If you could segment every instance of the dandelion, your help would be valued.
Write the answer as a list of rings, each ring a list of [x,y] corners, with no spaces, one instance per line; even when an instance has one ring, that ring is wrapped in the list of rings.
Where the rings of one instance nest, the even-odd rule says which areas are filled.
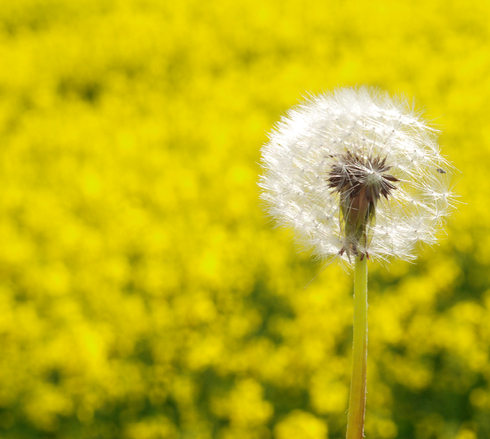
[[[391,256],[412,261],[418,243],[434,244],[445,217],[451,212],[453,198],[449,185],[452,166],[440,153],[437,141],[437,130],[427,125],[406,101],[366,87],[339,89],[332,93],[310,98],[283,117],[272,132],[269,141],[262,149],[262,163],[264,170],[260,183],[263,190],[261,198],[265,201],[269,212],[280,225],[293,228],[300,243],[322,259],[330,260],[337,258],[349,263],[355,260],[354,366],[352,379],[347,439],[359,438],[363,436],[367,342],[367,259],[388,260]]]

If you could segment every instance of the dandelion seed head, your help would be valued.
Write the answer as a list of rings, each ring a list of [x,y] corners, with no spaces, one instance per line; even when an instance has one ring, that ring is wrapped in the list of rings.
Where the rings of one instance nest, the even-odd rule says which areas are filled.
[[[311,248],[317,256],[323,259],[337,256],[349,261],[352,256],[364,256],[384,260],[394,257],[412,260],[417,243],[435,244],[437,233],[454,204],[450,184],[452,165],[440,154],[436,130],[427,125],[405,100],[365,87],[355,88],[341,88],[332,93],[309,98],[282,117],[269,136],[269,141],[262,149],[263,174],[259,184],[263,190],[261,197],[277,224],[294,229],[299,240],[305,248]]]

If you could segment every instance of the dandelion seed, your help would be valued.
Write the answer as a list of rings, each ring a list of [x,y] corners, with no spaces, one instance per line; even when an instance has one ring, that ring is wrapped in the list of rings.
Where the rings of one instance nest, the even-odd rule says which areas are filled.
[[[283,117],[272,132],[269,141],[262,149],[262,161],[264,172],[259,185],[263,188],[262,198],[266,203],[269,212],[280,225],[293,228],[304,247],[313,249],[315,254],[323,259],[337,256],[350,261],[353,256],[387,259],[392,256],[407,260],[413,259],[417,242],[432,244],[444,218],[451,212],[452,196],[449,187],[451,165],[441,156],[437,142],[437,131],[426,124],[406,101],[366,87],[339,89],[332,93],[310,98]],[[326,220],[333,217],[336,221]]]

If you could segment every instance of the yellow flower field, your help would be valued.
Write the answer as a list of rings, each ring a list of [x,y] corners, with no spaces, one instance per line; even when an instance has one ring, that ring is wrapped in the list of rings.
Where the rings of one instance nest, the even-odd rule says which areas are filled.
[[[307,254],[298,253],[289,231],[274,228],[259,204],[260,151],[274,122],[304,95],[362,83],[408,97],[441,132],[442,151],[460,171],[454,183],[461,201],[436,249],[423,248],[416,264],[400,262],[370,265],[368,389],[365,437],[373,439],[473,439],[490,437],[490,61],[490,3],[484,1],[292,0],[0,0],[0,438],[115,439],[341,439],[345,434],[351,365],[352,319],[352,279],[337,266],[329,266],[304,290],[304,286],[323,268]]]

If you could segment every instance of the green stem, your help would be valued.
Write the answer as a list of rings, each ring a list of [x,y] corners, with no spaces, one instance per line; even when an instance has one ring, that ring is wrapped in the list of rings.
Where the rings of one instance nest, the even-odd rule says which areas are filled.
[[[354,322],[353,345],[353,365],[349,404],[349,409],[347,431],[346,439],[363,439],[366,396],[367,345],[367,257],[361,259],[357,256],[355,266],[354,297]]]

